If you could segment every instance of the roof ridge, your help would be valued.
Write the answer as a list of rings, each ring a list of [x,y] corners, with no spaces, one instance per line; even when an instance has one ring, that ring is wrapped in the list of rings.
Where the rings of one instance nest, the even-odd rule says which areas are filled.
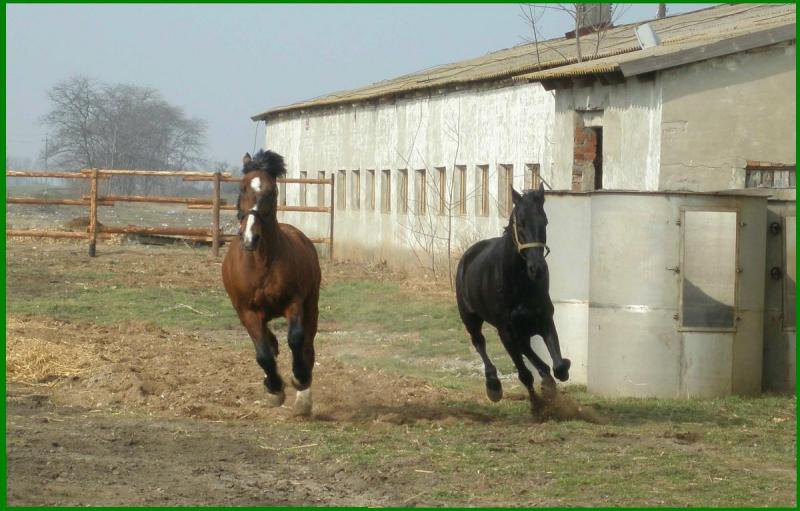
[[[496,80],[505,80],[579,63],[574,39],[558,37],[497,50],[475,57],[438,65],[358,87],[342,90],[270,109],[252,117],[253,121],[264,119],[273,114],[293,110],[367,101],[394,95]],[[609,28],[596,37],[581,38],[581,47],[585,53],[579,62],[589,62],[642,50],[632,28],[648,23],[663,37],[662,43],[666,46],[716,35],[716,39],[724,39],[726,35],[746,32],[748,27],[775,26],[781,18],[795,17],[796,5],[792,3],[782,4],[724,4],[670,16],[633,22]]]

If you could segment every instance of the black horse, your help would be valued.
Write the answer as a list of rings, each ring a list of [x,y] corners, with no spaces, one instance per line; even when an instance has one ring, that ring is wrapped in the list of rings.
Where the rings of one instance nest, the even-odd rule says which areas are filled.
[[[504,346],[515,364],[519,379],[529,392],[532,410],[536,410],[540,399],[534,391],[533,376],[525,364],[523,356],[529,359],[542,377],[543,389],[550,394],[555,393],[555,382],[546,363],[533,352],[530,341],[533,335],[542,336],[553,361],[555,377],[562,381],[567,381],[570,360],[562,358],[557,334],[553,319],[554,308],[549,295],[549,272],[545,258],[549,249],[546,244],[546,231],[547,219],[544,209],[544,189],[541,184],[538,191],[529,190],[522,195],[512,189],[513,207],[508,224],[501,237],[479,241],[466,251],[459,262],[456,277],[456,294],[459,313],[474,346],[484,362],[487,397],[496,402],[502,398],[502,387],[495,367],[487,355],[485,341],[481,331],[483,323],[487,322],[496,328]]]

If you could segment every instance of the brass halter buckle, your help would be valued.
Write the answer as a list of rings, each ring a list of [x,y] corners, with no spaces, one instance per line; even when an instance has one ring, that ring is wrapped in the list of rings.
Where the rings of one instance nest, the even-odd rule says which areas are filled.
[[[522,254],[523,250],[529,248],[544,248],[545,252],[544,256],[545,258],[549,255],[550,251],[549,247],[543,242],[538,242],[520,243],[517,228],[516,215],[512,215],[512,224],[514,239],[515,244],[519,253]]]

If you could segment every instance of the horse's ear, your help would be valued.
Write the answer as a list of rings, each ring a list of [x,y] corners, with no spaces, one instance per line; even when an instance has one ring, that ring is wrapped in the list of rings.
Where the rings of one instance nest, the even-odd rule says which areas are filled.
[[[252,159],[249,153],[249,152],[245,154],[242,161],[243,161],[243,165],[246,165],[252,162]]]
[[[545,192],[544,183],[540,182],[537,194],[537,198],[539,199],[541,203],[544,203],[545,199]]]
[[[517,205],[522,198],[522,195],[519,193],[512,187],[512,201],[515,206]]]

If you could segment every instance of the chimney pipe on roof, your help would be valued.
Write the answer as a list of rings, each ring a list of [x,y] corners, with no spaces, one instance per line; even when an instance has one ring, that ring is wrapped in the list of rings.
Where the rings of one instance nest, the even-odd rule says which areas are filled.
[[[569,39],[575,38],[577,32],[581,35],[597,32],[605,28],[609,28],[613,26],[612,19],[612,11],[610,3],[579,3],[575,5],[576,30],[565,33],[565,37]]]

